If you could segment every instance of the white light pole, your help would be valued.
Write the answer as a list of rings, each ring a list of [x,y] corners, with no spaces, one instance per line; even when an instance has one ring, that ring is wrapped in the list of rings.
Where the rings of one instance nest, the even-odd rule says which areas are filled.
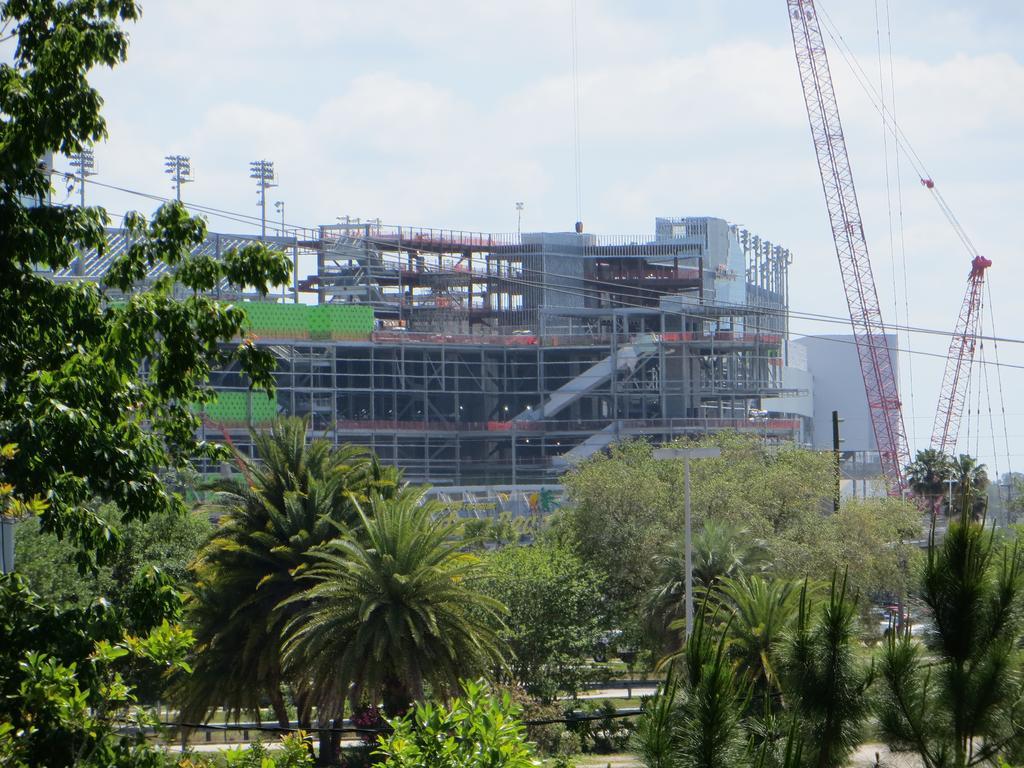
[[[662,460],[682,459],[684,466],[684,530],[685,552],[685,623],[687,640],[691,637],[693,628],[694,607],[693,603],[692,564],[691,488],[689,459],[716,458],[721,457],[721,449],[717,448],[663,448],[654,450],[653,459]]]
[[[256,179],[259,198],[259,204],[261,211],[261,237],[266,238],[266,189],[278,185],[273,161],[264,160],[250,161],[250,178]]]
[[[177,154],[173,155],[169,155],[165,157],[165,172],[171,176],[174,183],[174,187],[176,192],[176,201],[181,202],[181,185],[190,182],[194,180],[192,173],[190,157]]]
[[[515,208],[517,212],[517,234],[521,235],[521,226],[522,214],[524,207],[524,202],[515,202]]]
[[[284,215],[285,205],[284,201],[276,201],[274,204],[275,209],[280,216],[280,233],[282,237],[285,235],[285,222]]]
[[[78,175],[80,187],[80,207],[85,208],[85,184],[87,177],[96,175],[94,151],[90,148],[83,148],[79,152],[75,153],[70,156],[70,165],[78,170]]]

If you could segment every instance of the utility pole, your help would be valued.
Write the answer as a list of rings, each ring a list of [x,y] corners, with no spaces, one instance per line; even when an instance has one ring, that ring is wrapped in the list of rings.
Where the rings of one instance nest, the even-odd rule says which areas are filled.
[[[264,160],[250,161],[250,178],[256,179],[261,213],[261,237],[265,238],[266,234],[266,189],[278,185],[275,173],[273,161]]]
[[[688,641],[692,634],[694,617],[693,592],[691,501],[690,459],[713,458],[721,457],[721,448],[694,448],[684,449],[668,448],[654,449],[653,458],[657,460],[670,459],[682,459],[684,466],[684,531],[685,553],[685,579],[684,584],[686,604],[685,613],[686,638]]]
[[[80,191],[80,207],[85,208],[85,182],[87,177],[96,175],[94,153],[91,148],[83,148],[78,152],[72,154],[70,160],[70,165],[78,170],[78,175]]]
[[[838,512],[840,507],[841,483],[841,475],[840,462],[841,458],[840,449],[840,429],[839,425],[841,421],[838,411],[832,410],[832,417],[833,449],[835,467],[835,483],[833,505],[834,511]]]
[[[171,175],[176,193],[176,201],[181,202],[181,184],[195,181],[192,173],[190,157],[181,155],[169,155],[165,157],[165,173]]]

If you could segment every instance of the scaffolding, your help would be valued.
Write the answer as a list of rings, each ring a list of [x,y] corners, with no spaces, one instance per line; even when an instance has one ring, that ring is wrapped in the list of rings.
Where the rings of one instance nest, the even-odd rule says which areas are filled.
[[[266,333],[257,339],[277,356],[277,403],[281,412],[308,418],[315,434],[335,442],[366,445],[384,461],[401,466],[409,480],[444,486],[537,486],[554,483],[567,468],[619,440],[642,436],[659,442],[726,429],[747,431],[771,440],[793,440],[803,431],[799,415],[760,416],[763,399],[794,394],[783,386],[789,252],[716,218],[658,219],[655,236],[600,236],[572,233],[525,233],[521,236],[382,225],[378,223],[327,225],[299,246],[316,253],[317,272],[297,283],[322,305],[373,313],[373,325],[345,338],[310,338]],[[247,451],[246,424],[217,424],[209,436],[217,440],[219,431]],[[214,383],[222,391],[245,388],[236,372],[224,371]]]
[[[251,456],[250,432],[283,413],[308,419],[314,434],[336,443],[360,443],[404,470],[408,480],[448,487],[551,488],[568,468],[620,440],[641,437],[660,442],[727,429],[751,432],[769,440],[794,440],[808,431],[804,416],[765,412],[763,400],[801,394],[785,387],[782,374],[788,336],[788,251],[719,218],[657,218],[654,235],[602,236],[572,232],[500,234],[348,222],[271,238],[211,233],[193,251],[217,257],[251,242],[264,242],[290,252],[296,269],[294,282],[258,302],[248,301],[250,339],[275,355],[275,397],[252,392],[237,368],[218,371],[212,379],[219,397],[202,410],[204,438],[227,442]],[[132,244],[126,231],[110,229],[106,250],[86,253],[53,280],[102,280],[113,259]],[[222,285],[213,292],[222,299],[243,302],[257,297]],[[169,267],[154,263],[143,284],[164,274]],[[316,261],[316,272],[301,278],[299,266]]]

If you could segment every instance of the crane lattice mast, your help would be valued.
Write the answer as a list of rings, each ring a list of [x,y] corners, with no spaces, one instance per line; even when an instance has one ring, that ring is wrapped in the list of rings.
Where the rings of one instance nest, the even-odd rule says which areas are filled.
[[[992,265],[991,260],[979,255],[972,260],[967,289],[953,335],[950,341],[945,370],[933,427],[931,442],[932,447],[943,453],[951,453],[956,449],[960,420],[967,397],[982,308],[982,292],[986,270]]]
[[[903,469],[910,459],[893,361],[888,343],[871,266],[852,174],[823,39],[813,0],[787,0],[795,52],[814,144],[864,382],[872,425],[890,495],[900,495],[903,489]]]

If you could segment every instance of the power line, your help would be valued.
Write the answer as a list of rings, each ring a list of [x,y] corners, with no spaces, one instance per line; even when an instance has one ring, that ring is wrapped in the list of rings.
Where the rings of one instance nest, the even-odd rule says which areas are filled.
[[[891,125],[897,148],[902,150],[924,186],[932,192],[933,196],[941,211],[972,258],[979,254],[968,234],[935,184],[932,176],[903,130],[896,121],[894,116],[886,107],[857,58],[820,0],[816,5],[821,12],[821,18],[824,22],[825,31],[836,45],[841,56],[874,108],[880,113],[884,121]]]
[[[849,317],[815,313],[787,308],[762,307],[736,303],[716,302],[715,308],[742,310],[746,312],[753,310],[763,314],[829,324],[849,325]],[[240,223],[249,224],[259,221],[258,217],[242,213],[189,202],[184,202],[186,208]],[[545,282],[524,280],[522,284],[537,287],[542,286],[559,293],[587,298],[599,298],[599,288],[576,290],[551,285]],[[953,335],[953,331],[917,326],[888,324],[888,328],[926,335],[932,335],[949,338]],[[94,185],[162,202],[170,202],[171,198],[102,182],[92,181]],[[641,294],[648,294],[647,298],[674,297],[680,294],[653,288],[635,287],[634,291]],[[977,339],[1016,344],[1024,344],[1024,338],[1019,338],[980,334]],[[378,245],[393,247],[401,244],[394,241],[361,236],[361,240]],[[575,276],[525,269],[524,272],[533,272],[555,278],[579,279]],[[912,354],[946,359],[946,355],[911,350],[902,350]],[[612,281],[588,280],[595,285],[622,288],[621,284]],[[654,309],[644,304],[621,301],[620,306],[627,308]],[[298,225],[290,225],[294,231],[314,232],[317,227]],[[672,310],[678,314],[689,317],[706,319],[706,315]],[[503,279],[510,279],[505,276],[482,273],[474,273],[482,279],[499,277]],[[1003,364],[1002,367],[1024,369],[1024,365]],[[442,267],[426,267],[425,271],[444,271]],[[68,175],[57,171],[49,171],[62,175]]]

